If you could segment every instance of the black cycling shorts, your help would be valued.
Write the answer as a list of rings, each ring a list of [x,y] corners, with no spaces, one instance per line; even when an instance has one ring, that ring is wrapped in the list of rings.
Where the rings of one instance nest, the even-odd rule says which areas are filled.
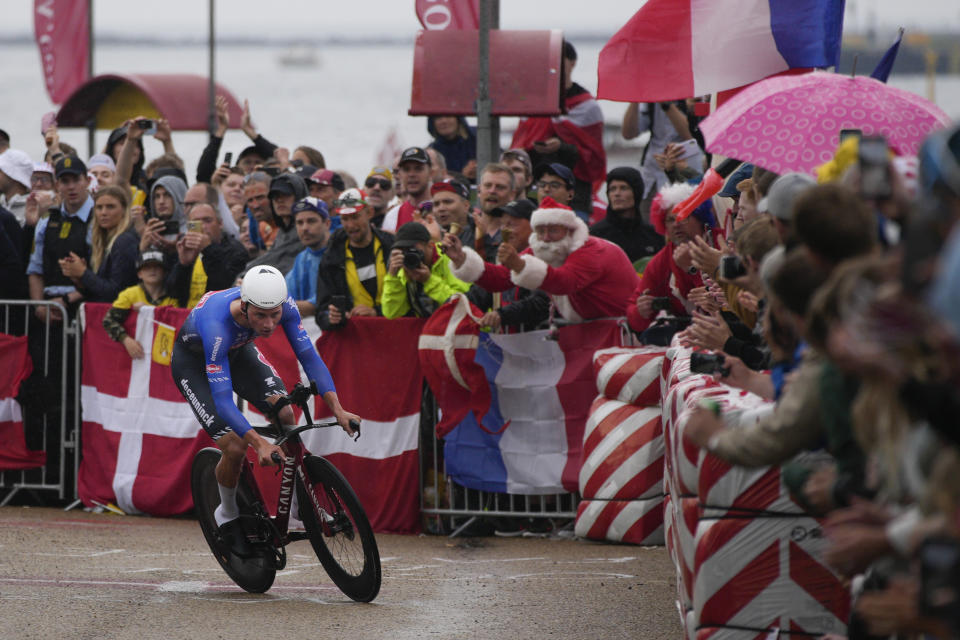
[[[205,357],[186,346],[178,338],[174,345],[171,362],[171,370],[175,383],[204,429],[215,441],[233,429],[218,415],[207,378]],[[271,407],[266,398],[278,394],[286,394],[285,385],[277,373],[252,342],[231,351],[228,355],[233,389],[242,398],[248,401],[262,413],[266,414]]]

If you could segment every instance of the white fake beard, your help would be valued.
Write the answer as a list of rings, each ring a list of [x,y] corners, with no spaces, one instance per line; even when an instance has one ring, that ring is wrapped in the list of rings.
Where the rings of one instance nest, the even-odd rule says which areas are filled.
[[[536,233],[532,233],[528,242],[535,256],[550,265],[556,268],[562,266],[565,260],[571,252],[573,241],[572,235],[567,236],[561,240],[553,242],[549,242],[541,241]]]

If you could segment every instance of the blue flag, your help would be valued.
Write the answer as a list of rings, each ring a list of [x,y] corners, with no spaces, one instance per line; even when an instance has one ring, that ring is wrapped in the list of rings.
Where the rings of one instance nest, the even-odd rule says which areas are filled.
[[[897,40],[885,53],[870,76],[880,81],[886,83],[891,72],[895,61],[904,32],[904,28],[900,28]]]

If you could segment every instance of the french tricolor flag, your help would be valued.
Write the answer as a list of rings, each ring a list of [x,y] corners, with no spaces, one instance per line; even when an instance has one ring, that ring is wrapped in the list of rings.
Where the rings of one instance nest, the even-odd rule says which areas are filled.
[[[836,66],[839,56],[845,0],[649,0],[610,40],[600,53],[598,69],[598,97],[602,99],[637,102],[657,102],[705,95],[742,86],[788,69]]]
[[[481,427],[472,412],[444,437],[444,455],[447,473],[458,485],[491,492],[531,495],[577,491],[586,420],[596,391],[591,358],[596,350],[620,344],[620,331],[615,320],[599,320],[560,328],[557,340],[547,339],[547,331],[496,335],[480,333],[475,360],[484,369],[492,398],[490,410],[483,416]]]

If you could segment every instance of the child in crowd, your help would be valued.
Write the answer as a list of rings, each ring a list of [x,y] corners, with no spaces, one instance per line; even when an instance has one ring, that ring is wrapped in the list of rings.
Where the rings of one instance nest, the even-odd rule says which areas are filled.
[[[131,310],[137,310],[144,305],[161,306],[181,306],[176,298],[168,296],[165,287],[166,271],[164,267],[164,255],[159,249],[142,252],[137,263],[137,274],[140,280],[139,284],[129,287],[121,291],[103,320],[104,327],[111,338],[122,344],[132,359],[143,359],[144,353],[142,346],[126,332],[123,326]]]

